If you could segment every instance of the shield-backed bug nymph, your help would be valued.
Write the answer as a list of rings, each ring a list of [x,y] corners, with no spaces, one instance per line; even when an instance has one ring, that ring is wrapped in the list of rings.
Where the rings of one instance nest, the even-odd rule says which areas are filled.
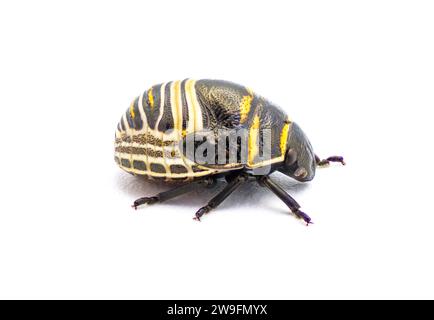
[[[201,185],[214,186],[217,180],[225,180],[228,185],[203,207],[196,212],[195,219],[200,220],[202,216],[218,206],[243,183],[253,181],[270,190],[287,205],[292,212],[307,223],[311,223],[311,218],[300,210],[300,205],[280,186],[269,177],[272,173],[278,171],[300,182],[310,181],[314,178],[317,167],[327,165],[331,162],[345,163],[342,156],[332,156],[322,160],[314,153],[311,143],[298,124],[292,121],[285,112],[276,105],[245,87],[231,82],[219,80],[198,80],[187,79],[154,85],[132,101],[131,105],[123,115],[117,127],[115,137],[115,160],[122,169],[130,173],[151,179],[183,183],[174,188],[153,196],[140,198],[134,201],[133,207],[165,201],[179,196],[193,190]]]

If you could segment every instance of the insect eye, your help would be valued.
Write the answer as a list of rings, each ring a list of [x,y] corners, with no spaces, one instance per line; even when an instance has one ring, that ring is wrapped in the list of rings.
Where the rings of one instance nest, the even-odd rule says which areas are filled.
[[[291,149],[289,149],[286,155],[285,164],[288,166],[290,166],[296,162],[297,158],[297,154],[295,150]]]

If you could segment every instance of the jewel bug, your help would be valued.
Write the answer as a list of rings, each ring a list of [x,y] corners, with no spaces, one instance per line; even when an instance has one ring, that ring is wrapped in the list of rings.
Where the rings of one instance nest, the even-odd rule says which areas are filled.
[[[146,177],[152,180],[177,181],[183,183],[171,189],[153,196],[140,198],[135,201],[132,207],[166,201],[191,191],[202,185],[212,186],[219,180],[224,179],[227,185],[203,207],[197,211],[194,218],[198,220],[221,203],[242,184],[248,181],[257,181],[260,185],[269,189],[288,206],[290,210],[307,224],[311,223],[311,218],[300,209],[300,205],[280,186],[269,177],[271,173],[278,171],[300,182],[307,182],[314,178],[317,167],[326,165],[332,162],[339,162],[346,165],[342,156],[332,156],[322,160],[315,154],[307,137],[298,124],[292,121],[285,112],[276,105],[246,87],[231,82],[220,80],[198,80],[186,79],[181,81],[172,81],[152,86],[133,100],[130,106],[120,119],[115,134],[115,160],[122,169],[132,174]]]

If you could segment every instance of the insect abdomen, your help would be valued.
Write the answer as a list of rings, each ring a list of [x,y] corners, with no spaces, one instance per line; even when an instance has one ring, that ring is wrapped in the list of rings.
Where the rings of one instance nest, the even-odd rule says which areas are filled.
[[[136,175],[142,175],[165,180],[190,180],[194,178],[214,173],[215,170],[200,168],[191,161],[185,158],[180,151],[178,142],[187,134],[202,130],[203,126],[202,111],[197,99],[194,80],[187,79],[182,81],[174,81],[153,86],[147,90],[133,101],[121,119],[116,130],[115,149],[115,160],[122,169]]]

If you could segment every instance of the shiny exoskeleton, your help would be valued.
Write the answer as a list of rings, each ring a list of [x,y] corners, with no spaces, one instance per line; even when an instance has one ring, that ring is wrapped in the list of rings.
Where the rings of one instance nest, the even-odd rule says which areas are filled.
[[[217,206],[239,186],[245,181],[254,180],[271,190],[289,207],[291,211],[307,223],[311,222],[310,218],[300,210],[300,205],[268,176],[277,170],[303,183],[314,179],[316,167],[335,162],[345,163],[341,156],[333,156],[321,161],[316,155],[308,139],[299,126],[294,122],[277,106],[246,87],[230,82],[218,80],[198,80],[186,79],[181,81],[173,81],[153,86],[134,99],[118,124],[115,136],[115,160],[122,169],[135,175],[145,176],[152,180],[180,181],[185,183],[171,190],[149,197],[141,198],[135,201],[133,207],[168,200],[193,190],[198,185],[213,185],[220,176],[225,178],[227,186],[205,206],[197,211],[195,218],[200,221],[201,216]],[[235,146],[236,157],[214,162],[199,161],[185,151],[188,138],[200,136],[204,132],[211,132],[218,141],[223,132],[244,132],[246,150],[244,159],[241,155],[239,143]],[[265,146],[265,131],[269,140],[268,157],[263,157]]]

